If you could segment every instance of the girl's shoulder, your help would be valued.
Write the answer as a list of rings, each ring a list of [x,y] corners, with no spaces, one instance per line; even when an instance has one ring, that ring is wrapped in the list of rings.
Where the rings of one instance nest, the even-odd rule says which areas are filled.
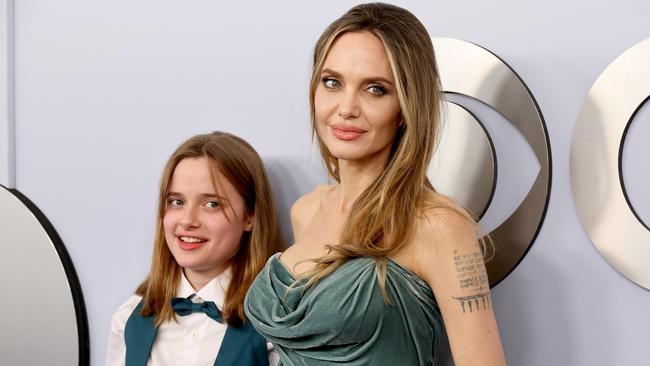
[[[131,315],[142,299],[142,296],[138,295],[132,295],[128,300],[118,307],[117,311],[113,315],[111,321],[111,329],[114,330],[123,331],[125,327],[126,323]]]
[[[106,357],[106,365],[124,365],[125,355],[126,351],[125,338],[124,334],[127,321],[142,299],[142,297],[137,295],[132,295],[126,302],[121,305],[113,315],[111,320]]]

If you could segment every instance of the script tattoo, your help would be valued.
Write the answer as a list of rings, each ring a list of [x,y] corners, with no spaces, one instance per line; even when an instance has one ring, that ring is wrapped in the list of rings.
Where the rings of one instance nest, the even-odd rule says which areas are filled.
[[[458,301],[462,308],[463,313],[480,311],[481,310],[486,310],[490,308],[490,303],[489,284],[487,274],[485,270],[483,259],[481,252],[477,252],[469,254],[461,254],[453,256],[460,287],[465,292],[475,293],[468,296],[452,297]]]

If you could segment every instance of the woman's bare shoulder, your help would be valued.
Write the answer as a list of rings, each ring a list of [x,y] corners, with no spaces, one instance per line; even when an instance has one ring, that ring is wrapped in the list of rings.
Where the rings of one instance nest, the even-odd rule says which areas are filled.
[[[295,216],[293,215],[300,216],[308,215],[314,212],[319,206],[321,201],[327,193],[329,193],[334,186],[328,185],[319,185],[312,191],[302,196],[296,200],[292,206],[291,211],[292,220]]]
[[[306,223],[308,223],[315,214],[320,206],[321,202],[325,195],[332,191],[334,186],[330,185],[319,185],[312,191],[302,196],[295,201],[291,208],[290,216],[295,238],[298,241],[297,237]]]
[[[444,234],[448,229],[465,228],[469,228],[473,231],[476,226],[476,222],[470,213],[458,203],[449,197],[435,192],[429,192],[425,198],[417,216],[415,222],[417,231],[424,233],[434,231],[430,234],[440,233],[441,229]]]
[[[424,200],[413,223],[413,230],[404,248],[394,255],[394,259],[396,259],[423,278],[429,277],[432,273],[427,273],[439,261],[448,261],[456,253],[474,248],[475,238],[475,224],[472,218],[464,209],[451,199],[431,191]]]
[[[333,187],[330,185],[319,185],[313,190],[305,194],[297,199],[292,206],[292,214],[295,210],[297,214],[305,213],[302,211],[313,209],[314,206],[317,206],[324,194]]]
[[[426,200],[418,216],[415,220],[414,234],[409,246],[412,257],[418,261],[425,260],[427,268],[433,262],[448,261],[460,252],[474,251],[479,249],[477,238],[477,226],[473,218],[465,209],[450,198],[443,195],[432,193]]]

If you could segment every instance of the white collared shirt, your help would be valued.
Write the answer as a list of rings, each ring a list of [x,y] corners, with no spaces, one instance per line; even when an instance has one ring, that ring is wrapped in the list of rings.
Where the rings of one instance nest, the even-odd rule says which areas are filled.
[[[215,361],[227,328],[227,324],[216,322],[203,313],[193,313],[185,316],[176,316],[178,322],[168,321],[160,325],[150,355],[147,365],[214,365]],[[142,300],[142,296],[134,295],[123,304],[112,317],[106,360],[106,366],[123,366],[125,362],[126,348],[124,337],[125,325],[135,308]],[[228,269],[208,283],[197,292],[195,292],[183,273],[177,293],[177,297],[188,297],[196,293],[192,298],[192,302],[213,301],[219,309],[223,308],[225,293],[231,278],[231,271]],[[269,361],[271,365],[277,365],[279,359],[271,344],[267,342],[267,348],[269,352]]]

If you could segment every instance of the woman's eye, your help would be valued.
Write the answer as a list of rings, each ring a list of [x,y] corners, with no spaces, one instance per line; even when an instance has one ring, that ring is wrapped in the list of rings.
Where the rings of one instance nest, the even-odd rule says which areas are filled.
[[[341,86],[340,82],[338,80],[331,78],[324,78],[323,81],[324,86],[329,89],[337,88]]]
[[[385,89],[382,87],[377,85],[373,85],[368,88],[367,91],[374,95],[381,95],[385,94]]]
[[[220,204],[216,201],[210,201],[205,203],[205,206],[209,208],[218,208]]]
[[[183,201],[179,199],[175,198],[171,198],[169,199],[168,200],[168,205],[174,207],[178,207],[183,205]]]

